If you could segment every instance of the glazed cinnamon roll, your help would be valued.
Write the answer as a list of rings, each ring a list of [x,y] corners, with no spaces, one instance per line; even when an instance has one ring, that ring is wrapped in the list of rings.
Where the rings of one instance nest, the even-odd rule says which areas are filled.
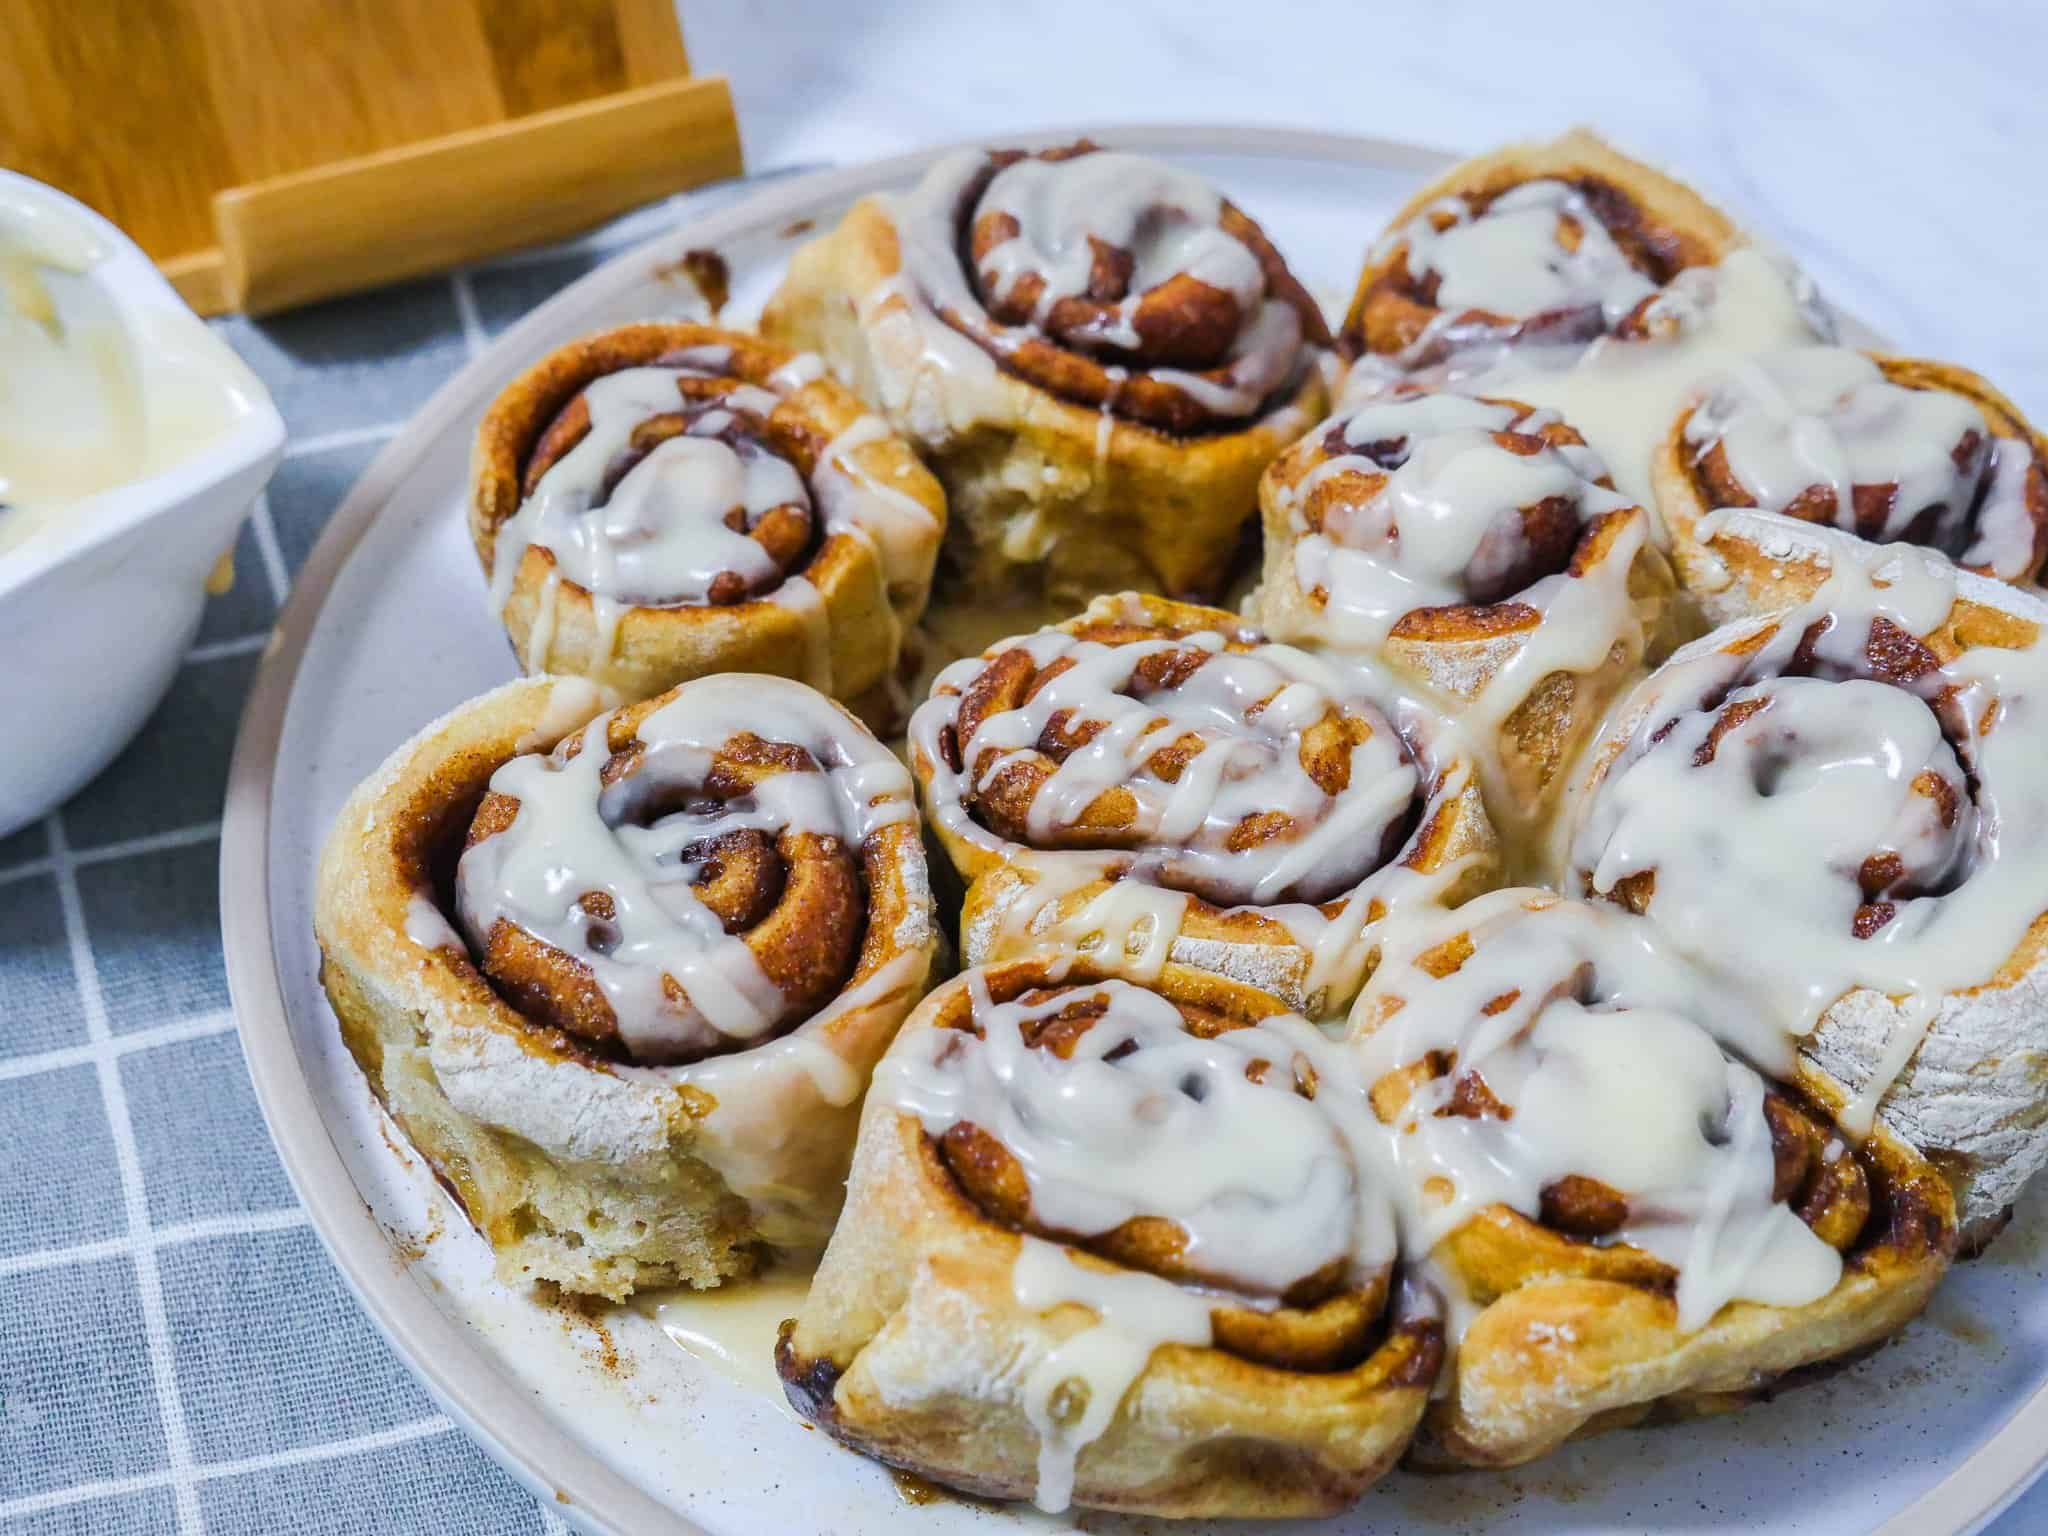
[[[798,251],[761,324],[769,337],[818,352],[925,455],[946,487],[953,514],[947,553],[964,596],[1012,600],[1021,589],[1069,602],[1128,585],[1180,597],[1216,597],[1228,580],[1263,466],[1322,412],[1328,395],[1316,360],[1329,338],[1319,311],[1256,223],[1199,177],[1151,160],[1082,143],[1043,151],[967,151],[941,160],[911,192],[862,200],[834,233]]]
[[[526,671],[586,676],[638,699],[716,671],[757,671],[792,677],[875,712],[896,676],[905,628],[923,612],[945,517],[944,496],[906,443],[825,374],[822,363],[735,333],[698,325],[640,324],[586,337],[547,356],[500,395],[480,425],[473,464],[470,530],[490,583],[490,598]]]
[[[1805,600],[1772,615],[1738,621],[1680,650],[1617,710],[1592,755],[1562,842],[1565,887],[1639,911],[1746,1006],[1765,1036],[1796,1038],[1805,1059],[1840,1083],[1850,1100],[1842,1122],[1859,1135],[1875,1118],[1931,1157],[1955,1185],[1966,1239],[1981,1243],[2048,1151],[2038,1120],[2038,1079],[2048,1046],[2048,872],[2035,852],[2048,838],[2048,652],[2039,600],[1902,545],[1879,550],[1848,537],[1747,513],[1749,524],[1771,524],[1749,556],[1807,584]],[[1817,564],[1786,557],[1785,529],[1828,557]]]
[[[751,1270],[764,1245],[820,1247],[837,1215],[859,1101],[873,1064],[927,984],[937,937],[910,776],[847,712],[803,685],[776,677],[735,675],[695,680],[652,700],[609,712],[587,682],[541,678],[511,684],[466,705],[401,747],[343,808],[321,861],[316,918],[324,982],[347,1043],[382,1101],[494,1248],[501,1278],[615,1297],[655,1284],[711,1285]]]
[[[1530,345],[1580,345],[1605,335],[1653,335],[1664,319],[1656,303],[1661,289],[1684,271],[1717,263],[1743,240],[1732,221],[1683,184],[1623,154],[1581,129],[1550,143],[1516,145],[1462,162],[1410,200],[1368,255],[1340,339],[1347,353],[1386,356],[1411,369],[1436,364],[1460,352]]]
[[[1452,913],[1400,914],[1386,926],[1381,963],[1352,1014],[1352,1038],[1379,1122],[1413,1282],[1443,1298],[1451,1360],[1413,1454],[1423,1464],[1509,1465],[1537,1457],[1576,1433],[1662,1416],[1719,1410],[1764,1393],[1783,1373],[1858,1350],[1886,1337],[1919,1311],[1956,1249],[1951,1192],[1925,1160],[1885,1129],[1858,1140],[1833,1124],[1834,1086],[1797,1063],[1784,1037],[1761,1059],[1747,1054],[1757,1032],[1740,999],[1714,989],[1667,951],[1653,927],[1616,909],[1531,890],[1498,890]]]
[[[1948,364],[1812,346],[1765,352],[1712,378],[1670,427],[1654,463],[1656,498],[1682,579],[1718,610],[1743,609],[1753,596],[1712,553],[1707,516],[1716,509],[1747,506],[1842,530],[1874,543],[1905,543],[1935,549],[1973,571],[2008,582],[2034,582],[2048,553],[2048,444],[1988,381]]]
[[[1371,928],[1393,900],[1454,903],[1498,878],[1498,848],[1469,763],[1436,747],[1429,719],[1403,716],[1404,735],[1373,696],[1373,676],[1278,644],[1221,611],[1130,594],[1099,599],[1073,621],[999,644],[943,670],[912,720],[909,750],[934,832],[968,890],[961,918],[961,947],[968,964],[1059,948],[1144,977],[1171,960],[1232,975],[1316,1014],[1344,1006],[1372,963]]]
[[[1395,1461],[1420,1415],[1440,1358],[1438,1323],[1408,1308],[1394,1277],[1394,1217],[1364,1143],[1374,1123],[1352,1063],[1320,1030],[1255,989],[1173,965],[1143,986],[1044,955],[969,972],[935,992],[911,1019],[878,1072],[863,1120],[843,1219],[798,1318],[784,1325],[776,1359],[793,1405],[822,1428],[861,1451],[978,1495],[1170,1515],[1306,1515],[1340,1510]]]
[[[1265,577],[1251,607],[1275,638],[1372,655],[1420,687],[1446,712],[1463,718],[1484,767],[1490,809],[1503,830],[1526,835],[1549,810],[1573,753],[1645,656],[1664,645],[1673,582],[1644,510],[1616,491],[1604,462],[1558,413],[1508,399],[1402,386],[1330,418],[1277,460],[1260,482],[1265,532]]]

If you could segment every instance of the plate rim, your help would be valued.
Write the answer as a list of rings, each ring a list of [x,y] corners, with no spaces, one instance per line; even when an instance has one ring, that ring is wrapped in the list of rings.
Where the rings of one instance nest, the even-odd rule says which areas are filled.
[[[543,1503],[576,1526],[622,1536],[713,1536],[706,1528],[649,1494],[581,1445],[510,1381],[468,1328],[435,1305],[397,1257],[346,1168],[291,1032],[273,937],[269,833],[277,749],[309,639],[340,571],[401,483],[432,448],[479,403],[508,356],[525,356],[557,319],[629,284],[650,257],[684,239],[709,244],[788,221],[813,203],[851,198],[915,173],[947,153],[989,142],[975,137],[777,181],[701,217],[684,216],[660,233],[621,249],[504,330],[439,387],[370,463],[328,520],[275,622],[241,714],[229,767],[221,831],[220,906],[225,971],[237,1031],[266,1129],[314,1232],[373,1325],[448,1417]],[[1258,155],[1420,171],[1442,169],[1454,156],[1410,141],[1276,126],[1183,122],[1068,125],[992,137],[1025,146],[1090,138],[1142,151]],[[1980,1530],[2020,1496],[2048,1463],[2048,1384],[2025,1400],[1974,1452],[1874,1531],[1874,1536],[1964,1536]]]

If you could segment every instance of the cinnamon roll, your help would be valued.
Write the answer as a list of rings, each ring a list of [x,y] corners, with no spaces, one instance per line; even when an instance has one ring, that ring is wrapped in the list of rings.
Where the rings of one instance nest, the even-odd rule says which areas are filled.
[[[1531,890],[1501,890],[1450,913],[1399,914],[1385,929],[1381,962],[1352,1015],[1352,1038],[1377,1116],[1411,1282],[1443,1299],[1451,1359],[1412,1456],[1423,1464],[1507,1465],[1533,1459],[1575,1434],[1656,1417],[1715,1411],[1764,1393],[1784,1373],[1851,1353],[1886,1337],[1919,1311],[1956,1249],[1951,1192],[1925,1160],[1887,1130],[1852,1136],[1833,1123],[1834,1087],[1797,1061],[1783,1036],[1769,1055],[1749,1056],[1756,1032],[1741,998],[1704,985],[1649,924],[1616,909]]]
[[[1371,965],[1373,926],[1393,901],[1454,903],[1498,880],[1499,852],[1469,762],[1442,748],[1431,719],[1399,708],[1400,729],[1373,694],[1376,676],[1280,645],[1221,611],[1128,594],[1099,599],[1073,621],[1000,643],[943,670],[911,721],[910,753],[933,830],[967,889],[959,936],[968,964],[1057,947],[1142,977],[1171,960],[1233,976],[1317,1015],[1344,1006]]]
[[[847,1208],[800,1314],[784,1325],[776,1359],[792,1404],[821,1428],[866,1453],[975,1494],[1177,1516],[1306,1515],[1340,1510],[1395,1461],[1421,1413],[1440,1359],[1438,1323],[1409,1309],[1396,1281],[1393,1212],[1367,1154],[1373,1119],[1348,1056],[1314,1026],[1255,989],[1171,964],[1143,986],[1059,957],[1038,956],[968,972],[935,992],[913,1016],[875,1076],[856,1151]]]
[[[1683,581],[1726,618],[1760,597],[1713,555],[1708,514],[1718,508],[1750,507],[1845,531],[1875,543],[1904,543],[1935,549],[1980,574],[2019,584],[2036,581],[2048,552],[2048,444],[2007,399],[1977,375],[1952,365],[1816,345],[1765,352],[1712,378],[1670,426],[1653,465],[1656,499]]]
[[[1020,589],[1068,602],[1127,585],[1179,597],[1216,597],[1224,588],[1254,505],[1258,472],[1324,410],[1328,395],[1317,360],[1330,338],[1317,308],[1255,221],[1195,174],[1085,142],[1047,151],[966,151],[941,160],[911,192],[862,200],[832,234],[799,250],[761,322],[770,338],[817,351],[928,458],[953,507],[947,554],[960,593],[975,600],[1013,599]]]
[[[1663,319],[1657,303],[1661,290],[1683,271],[1715,264],[1744,241],[1732,222],[1688,187],[1580,130],[1548,143],[1522,143],[1461,162],[1409,201],[1368,256],[1339,340],[1348,353],[1386,356],[1409,368],[1433,365],[1461,352],[1547,344],[1582,344],[1605,335],[1654,335]]]
[[[583,338],[545,357],[499,396],[478,428],[468,526],[490,583],[490,598],[526,671],[586,676],[638,699],[717,671],[756,671],[792,677],[883,716],[907,626],[923,612],[946,514],[943,494],[907,444],[824,373],[823,364],[741,334],[693,324],[638,324]]]
[[[2048,1060],[2048,872],[2036,850],[2048,845],[2048,652],[2041,601],[1908,546],[1873,547],[1841,534],[1748,512],[1745,523],[1765,526],[1747,557],[1806,587],[1804,600],[1722,628],[1676,653],[1618,708],[1592,754],[1559,842],[1564,886],[1642,913],[1679,949],[1746,1004],[1761,1039],[1795,1038],[1804,1060],[1839,1083],[1849,1099],[1842,1123],[1858,1135],[1876,1119],[1929,1156],[1955,1185],[1966,1241],[1981,1243],[2048,1152],[2039,1111],[2039,1077]]]
[[[1279,458],[1261,480],[1266,572],[1252,607],[1270,635],[1374,656],[1423,689],[1433,704],[1464,720],[1486,776],[1489,808],[1504,830],[1526,835],[1551,808],[1564,770],[1592,727],[1647,654],[1665,647],[1673,580],[1644,510],[1616,491],[1603,461],[1559,414],[1523,402],[1405,385],[1339,412]]]
[[[710,1285],[751,1270],[763,1245],[820,1247],[837,1215],[861,1095],[871,1068],[928,982],[937,936],[910,776],[846,711],[794,680],[733,674],[690,682],[652,700],[610,711],[587,681],[543,678],[512,683],[463,706],[401,747],[343,808],[321,860],[316,917],[324,984],[348,1045],[380,1099],[495,1249],[500,1277],[614,1297],[656,1284]]]

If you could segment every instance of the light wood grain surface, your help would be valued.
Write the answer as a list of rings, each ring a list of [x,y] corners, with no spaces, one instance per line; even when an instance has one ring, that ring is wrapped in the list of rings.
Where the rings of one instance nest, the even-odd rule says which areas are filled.
[[[722,81],[688,79],[688,60],[670,0],[92,0],[6,0],[5,46],[0,46],[0,162],[77,194],[130,232],[202,310],[273,307],[389,280],[565,232],[638,203],[740,169],[738,136]]]

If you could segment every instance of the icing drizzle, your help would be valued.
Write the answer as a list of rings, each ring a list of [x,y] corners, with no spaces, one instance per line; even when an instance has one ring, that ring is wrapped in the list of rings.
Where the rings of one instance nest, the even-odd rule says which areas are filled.
[[[1631,504],[1607,485],[1607,466],[1554,412],[1450,392],[1422,393],[1403,389],[1335,417],[1309,439],[1317,461],[1292,485],[1280,482],[1298,532],[1292,572],[1300,589],[1318,599],[1324,622],[1317,637],[1370,646],[1384,640],[1403,616],[1421,607],[1498,602],[1562,571],[1587,521]]]
[[[1202,178],[1150,158],[1083,145],[1034,155],[968,150],[943,158],[910,191],[878,199],[897,229],[902,269],[861,302],[864,323],[877,327],[886,352],[924,359],[946,376],[956,409],[981,416],[998,367],[1103,413],[1181,432],[1250,419],[1302,373],[1312,344],[1328,341],[1320,314],[1257,227]],[[912,410],[908,392],[890,401],[892,409]]]
[[[1980,984],[1999,969],[2043,906],[2042,879],[2026,852],[2048,840],[2048,800],[2037,789],[2040,764],[2048,758],[2048,650],[1979,644],[1952,656],[1923,642],[1946,622],[1956,601],[1956,572],[1942,557],[1899,545],[1866,565],[1844,555],[1808,603],[1730,637],[1726,631],[1683,650],[1622,707],[1626,739],[1593,776],[1568,830],[1568,877],[1590,891],[1641,906],[1687,955],[1748,1001],[1747,1024],[1728,1044],[1753,1061],[1783,1061],[1788,1041],[1810,1034],[1842,995],[1862,987],[1893,998],[1899,1013],[1890,1051],[1843,1120],[1861,1132],[1949,993]]]
[[[530,548],[550,555],[523,659],[529,672],[546,669],[561,586],[566,580],[589,595],[607,658],[628,608],[724,606],[757,599],[781,602],[824,621],[816,591],[802,573],[817,556],[821,538],[850,537],[876,552],[893,601],[908,609],[922,604],[936,515],[924,502],[862,468],[860,449],[891,435],[881,417],[861,415],[824,446],[806,472],[802,436],[786,425],[789,398],[823,377],[821,362],[802,354],[769,372],[761,385],[738,380],[732,347],[707,344],[679,349],[652,365],[620,369],[592,380],[577,397],[589,423],[582,436],[546,469],[494,537],[489,597],[493,613],[504,611]]]
[[[732,932],[697,890],[718,841],[735,832],[833,839],[858,850],[872,832],[915,817],[909,777],[898,761],[825,698],[787,679],[723,673],[686,684],[639,722],[631,768],[607,777],[612,713],[601,715],[550,753],[515,756],[493,775],[491,789],[518,802],[511,825],[476,841],[464,853],[457,872],[458,913],[464,929],[480,953],[501,920],[580,964],[603,994],[628,1053],[638,1060],[687,1059],[745,1046],[793,1026],[788,1000],[742,936]],[[713,779],[714,756],[726,742],[755,734],[798,750],[793,771],[771,773],[737,793]]]
[[[1241,630],[1157,630],[1136,598],[1101,599],[1075,624],[1008,640],[943,669],[909,727],[933,821],[948,833],[1027,876],[1002,921],[1044,945],[1077,939],[1137,974],[1155,974],[1176,946],[1191,898],[1279,923],[1311,957],[1304,994],[1341,1002],[1354,992],[1370,951],[1366,931],[1375,895],[1429,901],[1461,872],[1454,867],[1423,876],[1395,859],[1424,799],[1438,805],[1464,787],[1463,769],[1427,772],[1373,695],[1374,676]],[[1019,653],[1038,680],[1028,699],[963,720],[965,698],[1007,653]],[[1111,883],[1077,913],[1057,919],[1062,899],[1105,879]],[[1034,788],[1021,826],[1013,810],[991,813],[1019,783]],[[1048,774],[1040,744],[1057,723],[1057,737],[1074,745]],[[1110,639],[1087,638],[1090,622],[1110,625]],[[1407,701],[1387,701],[1407,721]]]
[[[1748,505],[1838,527],[1879,543],[1901,541],[1931,547],[2007,581],[2025,577],[2035,562],[2036,530],[2027,502],[2027,483],[2035,462],[2032,446],[2022,438],[1993,436],[1977,403],[1958,392],[1894,383],[1872,357],[1841,347],[1811,346],[1773,351],[1736,363],[1712,383],[1685,423],[1684,439],[1694,455],[1695,472],[1716,505]]]

